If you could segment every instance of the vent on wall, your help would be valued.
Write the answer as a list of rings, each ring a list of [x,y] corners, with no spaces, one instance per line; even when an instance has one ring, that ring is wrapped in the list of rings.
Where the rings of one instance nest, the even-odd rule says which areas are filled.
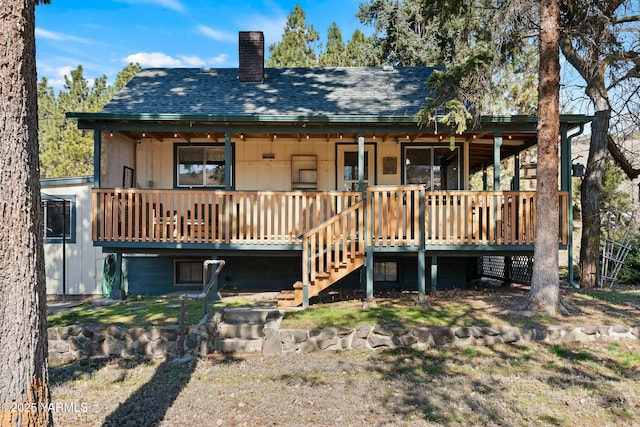
[[[239,33],[239,82],[263,82],[264,78],[264,36],[262,32],[258,31],[243,31]]]

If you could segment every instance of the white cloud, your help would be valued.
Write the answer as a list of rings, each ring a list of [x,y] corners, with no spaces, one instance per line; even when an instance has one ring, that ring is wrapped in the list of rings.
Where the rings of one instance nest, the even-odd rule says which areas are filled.
[[[197,56],[178,55],[176,58],[163,53],[157,52],[139,52],[134,54],[129,55],[121,61],[125,63],[135,62],[140,64],[144,68],[167,68],[190,67],[203,67],[208,64],[215,65],[220,65],[225,63],[228,59],[228,55],[224,54],[220,54],[214,57],[207,59],[206,61]]]
[[[163,53],[155,52],[150,53],[144,52],[139,52],[128,56],[123,60],[127,63],[132,63],[130,62],[139,63],[143,67],[179,67],[185,65],[178,59],[173,58]]]
[[[263,32],[265,40],[265,51],[267,51],[269,45],[281,40],[285,26],[288,18],[284,15],[278,16],[271,16],[257,15],[257,14],[250,17],[247,21],[252,23],[252,28]]]
[[[71,76],[71,72],[78,67],[66,66],[62,66],[64,67],[60,67],[55,70],[55,75],[63,79],[65,75],[69,77]]]
[[[198,25],[197,30],[202,34],[214,40],[219,41],[236,41],[236,34],[229,33],[229,32],[217,30],[213,28],[203,25]]]
[[[182,2],[178,0],[117,0],[121,2],[135,5],[136,4],[149,4],[158,6],[162,7],[182,13],[185,12],[186,9]]]
[[[180,60],[186,65],[193,67],[200,67],[205,65],[205,61],[204,61],[200,58],[196,56],[180,56]]]
[[[211,64],[218,65],[222,64],[226,62],[228,58],[228,55],[224,54],[220,54],[216,56],[211,58],[210,58],[208,62]]]
[[[84,43],[86,44],[91,43],[90,40],[78,37],[68,34],[51,31],[38,27],[35,28],[35,34],[37,38],[53,40],[54,41],[71,41],[80,43]]]

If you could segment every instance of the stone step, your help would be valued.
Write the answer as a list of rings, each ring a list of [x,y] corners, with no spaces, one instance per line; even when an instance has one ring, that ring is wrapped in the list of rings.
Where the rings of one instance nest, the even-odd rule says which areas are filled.
[[[238,353],[261,352],[263,347],[264,340],[260,339],[250,339],[228,338],[217,342],[217,348],[216,350],[222,353]]]
[[[243,324],[223,323],[219,325],[218,333],[219,339],[239,338],[240,339],[262,339],[264,336],[263,330],[265,325],[259,324]]]
[[[267,309],[245,308],[240,307],[240,308],[223,309],[223,319],[224,323],[245,324],[263,324],[276,319],[282,315],[277,309]]]

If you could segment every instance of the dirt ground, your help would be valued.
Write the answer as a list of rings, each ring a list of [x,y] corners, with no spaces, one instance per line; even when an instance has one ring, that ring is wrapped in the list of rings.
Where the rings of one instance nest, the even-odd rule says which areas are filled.
[[[141,359],[99,359],[80,361],[50,368],[52,401],[60,406],[52,413],[57,426],[315,426],[560,425],[573,426],[640,425],[640,340],[614,343],[603,342],[561,347],[538,344],[485,347],[374,352],[368,351],[320,352],[272,358],[244,355],[229,357],[218,355],[186,363],[152,361]],[[567,290],[564,296],[578,308],[572,317],[560,318],[558,323],[585,324],[640,324],[640,310],[620,300],[612,304]],[[468,302],[475,318],[510,319],[500,315],[516,299],[524,295],[522,288],[498,289],[488,287],[468,291],[444,292],[430,297],[432,305],[443,304],[453,299]]]

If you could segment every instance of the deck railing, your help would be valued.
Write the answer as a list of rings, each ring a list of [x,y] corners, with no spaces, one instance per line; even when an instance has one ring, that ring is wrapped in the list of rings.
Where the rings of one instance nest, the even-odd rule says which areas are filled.
[[[282,245],[300,245],[305,233],[323,224],[362,200],[360,192],[274,192],[112,189],[93,189],[93,240],[97,242],[129,242]],[[471,245],[532,245],[535,238],[536,192],[495,192],[443,191],[425,192],[421,186],[392,186],[386,187],[369,187],[366,192],[365,232],[367,245],[379,248],[390,247],[418,247],[423,244],[429,246],[455,247]],[[560,243],[568,243],[567,192],[560,192]]]
[[[367,244],[377,247],[408,247],[420,245],[420,230],[419,213],[424,211],[424,244],[432,246],[497,245],[532,245],[535,238],[536,210],[536,192],[518,192],[424,191],[418,186],[398,186],[396,187],[371,187],[367,189],[367,218],[370,223]],[[562,191],[559,195],[560,217],[559,240],[564,246],[568,243],[567,204],[567,193]]]
[[[351,206],[361,198],[361,193],[352,192],[263,192],[225,191],[109,189],[93,189],[93,240],[99,242],[148,242],[217,243],[224,244],[239,243],[264,245],[277,244],[299,244],[303,234]]]

